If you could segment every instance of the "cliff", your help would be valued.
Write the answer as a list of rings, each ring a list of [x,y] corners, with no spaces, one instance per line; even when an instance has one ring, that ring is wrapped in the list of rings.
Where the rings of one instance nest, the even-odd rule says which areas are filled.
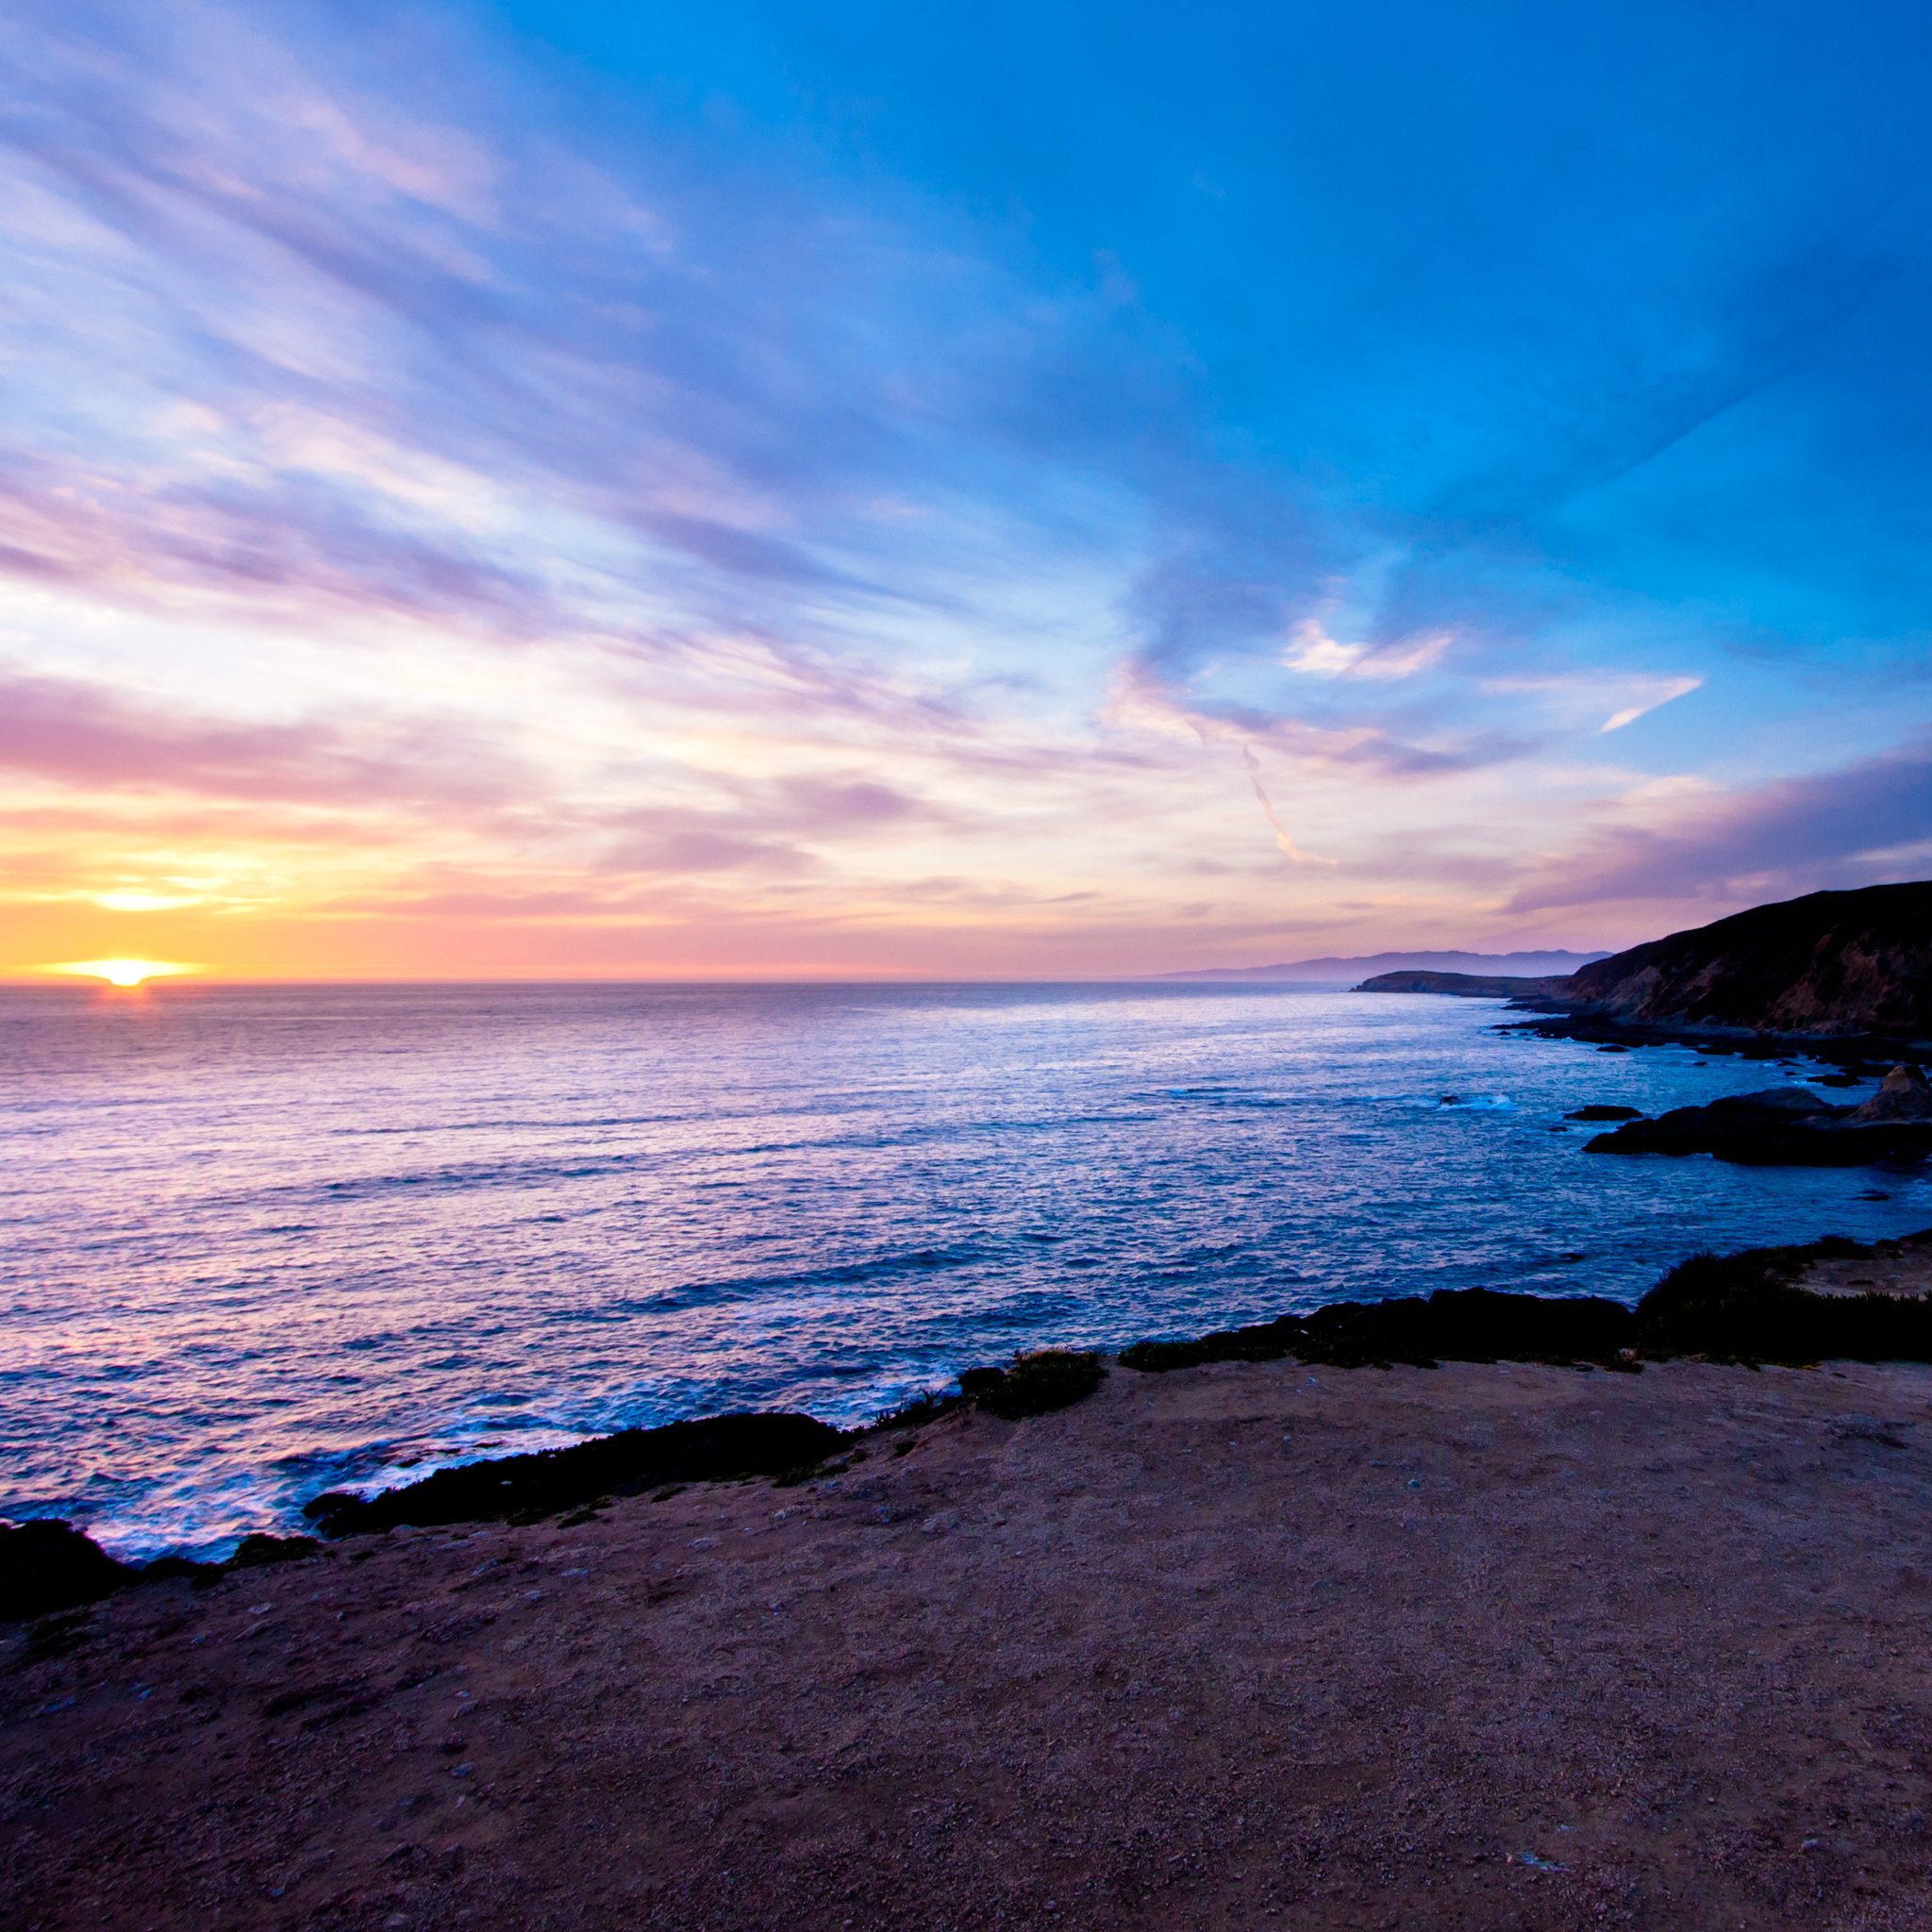
[[[1759,908],[1627,950],[1580,968],[1560,991],[1571,1010],[1630,1024],[1743,1030],[1787,1035],[1867,1036],[1919,1041],[1932,1039],[1932,883],[1919,882],[1824,892]]]

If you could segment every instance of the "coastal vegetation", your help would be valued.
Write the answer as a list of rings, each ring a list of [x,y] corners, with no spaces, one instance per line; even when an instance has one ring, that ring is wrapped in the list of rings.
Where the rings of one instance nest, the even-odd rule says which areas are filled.
[[[1780,1036],[1858,1037],[1923,1041],[1932,1037],[1932,882],[1909,882],[1812,894],[1751,909],[1636,947],[1585,966],[1570,977],[1562,998],[1588,1012],[1637,1024],[1740,1029]]]
[[[1050,1348],[1020,1355],[1007,1371],[978,1372],[974,1399],[980,1408],[997,1417],[1012,1420],[1046,1413],[1071,1405],[1098,1390],[1106,1372],[1098,1355],[1091,1352]]]

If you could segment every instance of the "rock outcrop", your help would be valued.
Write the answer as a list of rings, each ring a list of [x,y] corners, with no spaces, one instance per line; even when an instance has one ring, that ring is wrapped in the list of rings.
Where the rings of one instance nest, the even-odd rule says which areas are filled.
[[[41,1519],[0,1526],[0,1620],[21,1620],[97,1601],[125,1587],[140,1572],[117,1560],[63,1519]]]
[[[1724,1160],[1749,1165],[1844,1166],[1921,1161],[1932,1155],[1932,1089],[1916,1068],[1898,1066],[1888,1074],[1877,1094],[1857,1108],[1831,1103],[1811,1088],[1789,1086],[1725,1097],[1706,1106],[1674,1109],[1654,1120],[1637,1118],[1588,1142],[1587,1152],[1624,1155],[1654,1153],[1672,1155],[1709,1154]]]
[[[1853,1111],[1852,1119],[1858,1123],[1932,1122],[1932,1085],[1916,1066],[1896,1065],[1882,1080],[1878,1092]]]
[[[543,1514],[584,1505],[600,1496],[633,1494],[662,1485],[779,1475],[819,1463],[846,1444],[841,1431],[804,1414],[741,1412],[620,1432],[571,1446],[458,1465],[369,1498],[330,1491],[307,1503],[303,1513],[331,1537],[380,1531],[401,1524],[426,1526],[529,1513]]]
[[[315,1553],[322,1546],[311,1538],[251,1533],[224,1563],[202,1562],[171,1554],[140,1565],[122,1562],[64,1519],[36,1519],[15,1524],[0,1524],[0,1623],[28,1619],[90,1605],[138,1583],[182,1579],[204,1588],[230,1572],[294,1560]]]

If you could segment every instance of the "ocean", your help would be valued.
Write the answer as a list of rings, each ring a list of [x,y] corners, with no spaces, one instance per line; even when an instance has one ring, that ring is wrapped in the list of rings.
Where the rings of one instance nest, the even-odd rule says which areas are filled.
[[[1501,1003],[1224,985],[214,987],[175,981],[126,994],[58,986],[0,994],[0,1515],[69,1515],[122,1555],[223,1554],[247,1529],[291,1527],[314,1492],[389,1482],[443,1462],[737,1407],[795,1407],[847,1424],[1021,1348],[1192,1334],[1330,1301],[1474,1286],[1635,1297],[1686,1253],[1842,1232],[1870,1240],[1932,1224],[1932,1182],[1907,1175],[1590,1157],[1567,1112],[1594,1101],[1657,1110],[1803,1075],[1673,1046],[1621,1054],[1497,1032]]]

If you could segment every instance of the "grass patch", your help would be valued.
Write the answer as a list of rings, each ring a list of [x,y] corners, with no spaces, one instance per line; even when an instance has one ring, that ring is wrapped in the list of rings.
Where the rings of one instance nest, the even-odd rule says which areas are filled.
[[[921,1427],[964,1406],[965,1395],[941,1391],[926,1391],[893,1407],[880,1412],[874,1417],[873,1426],[878,1430],[892,1431]]]
[[[1803,1289],[1793,1279],[1807,1260],[1817,1257],[1858,1258],[1871,1251],[1839,1237],[1807,1247],[1758,1249],[1726,1257],[1703,1251],[1674,1267],[1642,1298],[1635,1316],[1641,1347],[1649,1354],[1702,1355],[1711,1358],[1802,1366],[1826,1359],[1932,1361],[1932,1300],[1871,1292],[1855,1295],[1821,1295]]]

